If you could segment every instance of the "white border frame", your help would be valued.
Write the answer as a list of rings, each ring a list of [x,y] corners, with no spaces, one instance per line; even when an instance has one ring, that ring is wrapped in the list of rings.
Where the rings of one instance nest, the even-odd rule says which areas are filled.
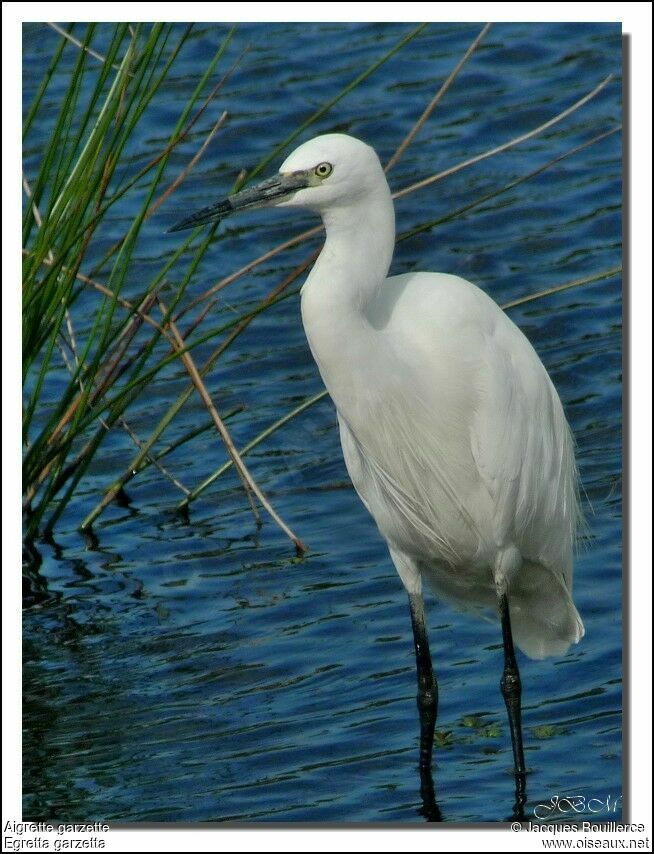
[[[18,820],[21,814],[20,613],[21,499],[19,461],[21,457],[20,423],[21,395],[18,355],[21,351],[20,328],[19,262],[21,193],[21,92],[16,82],[21,76],[21,24],[27,21],[56,20],[87,20],[90,11],[95,21],[140,20],[185,20],[219,21],[355,20],[396,21],[399,13],[408,20],[455,21],[531,21],[621,21],[630,39],[631,87],[630,171],[632,176],[631,207],[626,219],[630,226],[630,297],[631,407],[629,444],[632,463],[630,480],[631,578],[630,648],[631,652],[630,704],[631,762],[631,820],[645,824],[651,851],[651,654],[652,598],[651,401],[652,325],[651,201],[652,7],[647,2],[504,3],[340,3],[174,3],[142,4],[118,2],[88,3],[11,2],[2,4],[3,131],[3,323],[2,327],[3,477],[3,733],[3,832],[6,820]],[[330,828],[289,830],[212,828],[152,830],[113,830],[104,838],[106,851],[250,851],[432,851],[436,848],[460,851],[535,851],[543,849],[542,834],[512,833],[506,829],[448,829],[446,825],[398,829]]]

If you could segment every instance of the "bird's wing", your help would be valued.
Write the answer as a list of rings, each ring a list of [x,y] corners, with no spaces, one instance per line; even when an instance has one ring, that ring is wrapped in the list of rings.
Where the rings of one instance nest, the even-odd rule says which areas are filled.
[[[524,559],[538,561],[560,573],[569,587],[573,538],[578,520],[573,442],[558,396],[537,354],[522,333],[487,295],[470,283],[453,276],[418,273],[388,279],[376,309],[375,322],[383,329],[374,359],[356,368],[364,378],[355,395],[338,407],[354,439],[349,449],[356,486],[387,539],[399,549],[438,556],[452,565],[493,558],[504,546],[515,545]]]
[[[427,554],[457,566],[474,558],[486,536],[489,503],[487,495],[480,495],[480,480],[470,446],[470,427],[475,399],[474,379],[478,363],[478,328],[474,322],[475,298],[472,285],[454,277],[431,274],[411,274],[387,280],[385,292],[376,308],[375,322],[383,329],[374,358],[356,366],[355,377],[363,377],[354,396],[336,403],[352,437],[345,436],[344,452],[352,480],[386,538],[399,550]]]
[[[571,584],[573,546],[580,519],[573,439],[557,393],[538,355],[522,332],[483,291],[459,277],[437,274],[412,274],[392,316],[409,354],[411,377],[421,377],[420,383],[407,382],[407,394],[419,387],[418,400],[406,404],[403,418],[394,421],[406,426],[405,435],[412,438],[416,456],[411,470],[427,473],[414,478],[413,492],[422,500],[426,491],[452,501],[467,529],[479,539],[479,551],[514,544],[525,559],[535,559],[563,575],[567,587]],[[422,483],[437,485],[437,489],[421,488]],[[430,386],[423,383],[424,376],[430,376]],[[444,522],[454,525],[451,517]]]
[[[490,332],[482,338],[477,379],[477,402],[471,428],[471,449],[480,474],[490,494],[493,507],[493,535],[498,543],[514,543],[524,557],[533,560],[562,573],[568,587],[571,580],[572,555],[579,514],[573,440],[558,395],[537,355],[523,333],[501,314]]]

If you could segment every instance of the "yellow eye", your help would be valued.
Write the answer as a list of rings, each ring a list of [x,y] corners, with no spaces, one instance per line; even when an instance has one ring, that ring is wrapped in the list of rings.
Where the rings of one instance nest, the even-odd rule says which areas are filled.
[[[314,172],[317,177],[323,179],[329,176],[333,170],[333,168],[331,164],[327,162],[323,162],[316,166]]]

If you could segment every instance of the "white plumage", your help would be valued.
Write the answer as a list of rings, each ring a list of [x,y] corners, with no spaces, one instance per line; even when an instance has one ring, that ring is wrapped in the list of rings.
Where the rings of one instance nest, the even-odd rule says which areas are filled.
[[[324,246],[302,290],[302,318],[311,349],[337,410],[344,458],[354,486],[388,544],[390,554],[409,595],[416,658],[421,729],[420,744],[421,792],[434,790],[429,774],[439,693],[429,650],[422,594],[423,578],[430,583],[441,600],[478,614],[500,613],[505,664],[500,684],[508,712],[516,778],[516,814],[520,815],[526,799],[526,775],[521,724],[521,682],[513,641],[533,659],[562,654],[583,636],[583,625],[572,599],[573,551],[580,514],[573,440],[558,396],[538,356],[523,334],[483,291],[459,277],[431,272],[388,277],[395,241],[394,207],[388,184],[376,152],[364,143],[346,135],[330,134],[308,141],[289,156],[275,176],[188,217],[173,227],[175,231],[214,221],[238,209],[266,206],[310,208],[321,215],[327,232]]]
[[[327,388],[337,408],[344,458],[354,486],[388,543],[392,558],[408,592],[420,593],[424,577],[440,598],[459,608],[483,612],[496,606],[499,591],[508,591],[515,642],[533,659],[562,654],[583,636],[583,625],[571,598],[575,533],[580,519],[573,441],[558,395],[533,347],[506,314],[480,289],[455,275],[415,273],[387,278],[395,238],[394,209],[387,182],[375,151],[362,142],[342,134],[315,138],[294,151],[279,170],[283,174],[312,170],[322,161],[333,166],[329,178],[280,202],[280,206],[309,207],[321,213],[326,229],[326,243],[302,290],[302,315],[308,341]]]

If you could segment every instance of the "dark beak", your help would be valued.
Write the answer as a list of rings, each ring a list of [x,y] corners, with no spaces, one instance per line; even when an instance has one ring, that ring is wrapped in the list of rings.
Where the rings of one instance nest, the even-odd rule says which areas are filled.
[[[222,201],[204,208],[179,221],[170,228],[168,232],[175,232],[219,221],[228,215],[238,210],[253,209],[270,205],[286,197],[290,197],[298,190],[310,186],[308,173],[304,172],[296,172],[276,175],[250,188],[246,188]]]

